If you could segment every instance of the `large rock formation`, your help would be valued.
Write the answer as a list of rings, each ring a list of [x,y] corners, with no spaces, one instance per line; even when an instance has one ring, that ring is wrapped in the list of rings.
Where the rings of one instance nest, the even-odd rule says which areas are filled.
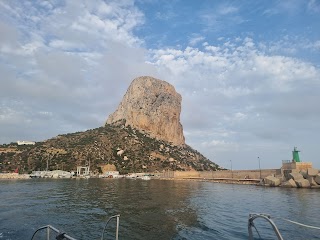
[[[185,144],[185,140],[182,126],[180,122],[181,102],[181,95],[177,93],[172,85],[164,81],[146,76],[140,77],[133,80],[116,111],[108,117],[107,124],[115,124],[124,122],[126,126],[130,125],[132,127],[147,132],[151,137],[173,143],[175,145],[181,145]]]
[[[90,166],[90,171],[97,175],[102,172],[116,170],[123,174],[138,172],[147,172],[152,173],[163,172],[165,178],[168,170],[175,171],[209,171],[222,169],[197,151],[185,144],[182,127],[180,123],[181,97],[175,90],[173,86],[164,81],[148,77],[140,77],[133,81],[116,111],[110,115],[105,126],[85,131],[60,135],[42,142],[38,142],[34,145],[19,146],[15,143],[7,145],[0,145],[0,172],[9,172],[19,168],[19,171],[24,173],[36,170],[43,170],[48,168],[50,170],[62,168],[68,171],[75,171],[78,166]]]

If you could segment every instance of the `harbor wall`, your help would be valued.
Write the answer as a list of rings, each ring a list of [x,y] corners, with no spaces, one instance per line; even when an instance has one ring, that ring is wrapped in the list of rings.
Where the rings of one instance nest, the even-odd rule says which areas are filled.
[[[271,175],[277,176],[281,175],[281,169],[264,169],[258,170],[260,169],[256,170],[234,170],[208,171],[204,171],[200,172],[194,171],[176,171],[171,174],[167,171],[167,177],[175,178],[179,179],[184,178],[201,178],[205,179],[224,178],[245,179],[257,179],[264,178]]]
[[[283,162],[282,165],[282,169],[286,170],[290,170],[295,169],[299,171],[304,170],[306,170],[310,168],[313,168],[312,163],[313,162],[295,162],[289,161],[287,162]]]
[[[0,173],[0,179],[29,179],[30,177],[30,175],[29,174],[25,174],[11,173]]]

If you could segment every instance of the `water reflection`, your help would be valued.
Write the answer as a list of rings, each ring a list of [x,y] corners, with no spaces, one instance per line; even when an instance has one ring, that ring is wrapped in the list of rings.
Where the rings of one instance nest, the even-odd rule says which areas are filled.
[[[109,216],[121,213],[120,228],[120,237],[124,239],[169,239],[176,235],[179,228],[187,228],[196,224],[197,220],[197,216],[194,210],[190,206],[188,200],[190,194],[200,185],[188,184],[186,182],[174,181],[164,181],[154,180],[150,181],[119,179],[79,179],[77,180],[62,180],[58,181],[42,180],[37,180],[32,187],[35,192],[34,196],[25,201],[29,208],[24,210],[26,215],[34,214],[36,208],[37,223],[42,223],[32,227],[34,228],[42,225],[51,224],[62,229],[80,239],[97,239],[99,238],[105,222]]]

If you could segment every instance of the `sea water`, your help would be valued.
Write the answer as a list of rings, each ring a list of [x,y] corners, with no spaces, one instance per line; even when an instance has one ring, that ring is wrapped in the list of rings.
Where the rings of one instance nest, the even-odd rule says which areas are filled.
[[[110,216],[120,213],[119,239],[233,239],[248,239],[247,221],[249,213],[265,213],[270,215],[278,227],[284,239],[320,239],[320,230],[311,229],[289,223],[282,219],[288,219],[310,225],[319,226],[320,214],[320,191],[316,189],[298,189],[268,188],[249,185],[238,185],[218,183],[194,181],[159,180],[103,179],[32,179],[28,180],[0,180],[0,239],[7,240],[31,239],[33,232],[39,227],[50,224],[77,239],[100,239],[105,223]],[[262,239],[276,239],[269,225],[263,219],[255,221],[256,227],[260,234]],[[111,239],[114,235],[115,222],[111,222],[105,234],[106,239]],[[254,229],[255,239],[259,239]]]

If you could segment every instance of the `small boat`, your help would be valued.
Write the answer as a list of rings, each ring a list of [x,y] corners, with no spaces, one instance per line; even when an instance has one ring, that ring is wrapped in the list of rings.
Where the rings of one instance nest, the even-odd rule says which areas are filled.
[[[141,177],[140,178],[140,179],[145,180],[151,180],[151,177],[146,175]]]
[[[132,179],[136,179],[137,177],[137,175],[135,174],[129,174],[125,176],[125,178]]]

